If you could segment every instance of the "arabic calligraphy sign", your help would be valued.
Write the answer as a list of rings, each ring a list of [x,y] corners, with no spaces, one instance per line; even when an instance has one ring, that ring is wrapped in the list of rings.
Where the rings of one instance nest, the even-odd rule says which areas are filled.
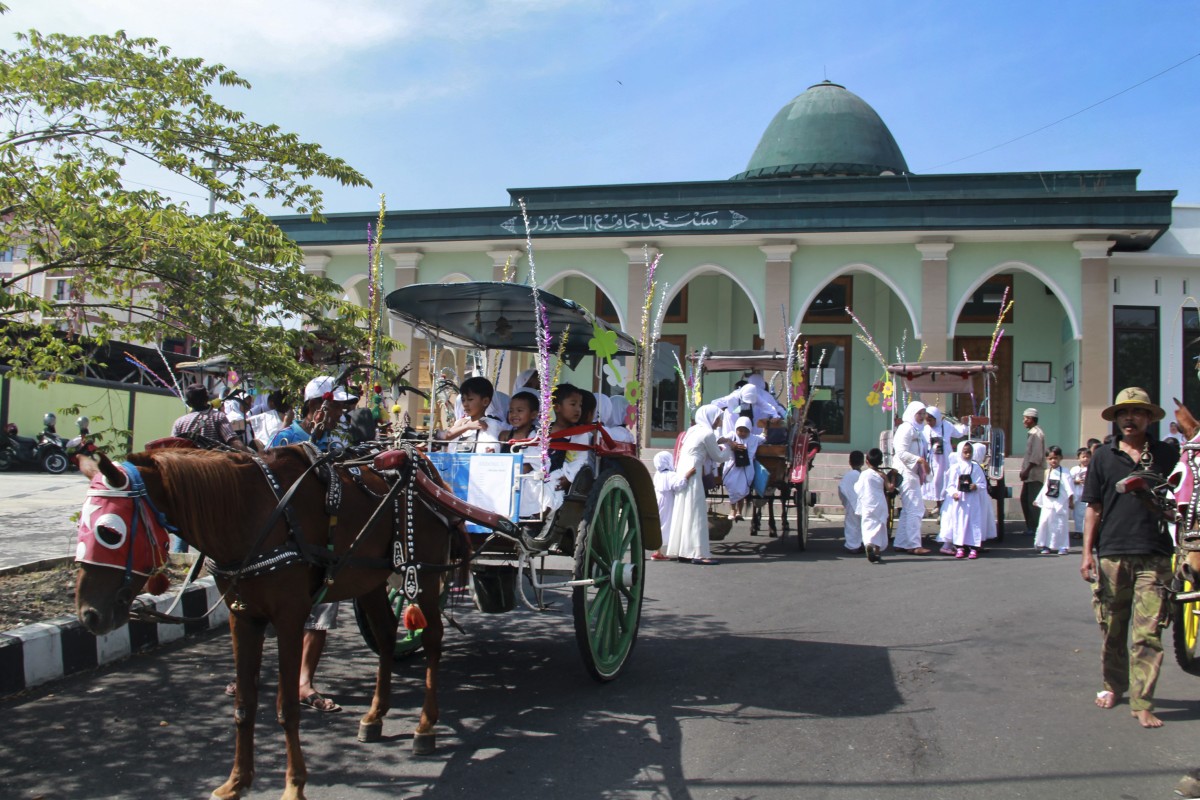
[[[656,231],[711,230],[731,230],[748,221],[748,217],[732,210],[712,210],[708,211],[678,211],[578,214],[529,214],[529,233],[534,234],[565,233],[590,233]],[[513,235],[525,233],[521,217],[515,216],[501,223],[501,227]]]

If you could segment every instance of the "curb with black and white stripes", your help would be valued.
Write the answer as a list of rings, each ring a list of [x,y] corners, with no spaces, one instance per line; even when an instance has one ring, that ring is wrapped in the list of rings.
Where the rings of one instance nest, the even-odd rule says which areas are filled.
[[[145,622],[133,622],[107,634],[98,637],[89,632],[73,617],[33,624],[0,633],[0,697],[5,697],[62,677],[115,662],[140,652],[227,624],[229,616],[228,607],[218,602],[220,595],[211,576],[196,581],[186,589],[176,612],[179,617],[198,618],[215,605],[213,613],[204,618],[182,624],[164,624]],[[175,591],[160,595],[143,594],[137,599],[165,613],[175,598]]]

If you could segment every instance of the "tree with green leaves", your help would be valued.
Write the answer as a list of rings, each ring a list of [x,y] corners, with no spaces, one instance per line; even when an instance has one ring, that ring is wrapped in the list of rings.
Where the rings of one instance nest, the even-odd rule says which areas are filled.
[[[240,368],[266,381],[296,385],[313,371],[295,357],[304,348],[362,351],[364,309],[340,299],[342,289],[329,279],[304,272],[302,253],[255,204],[267,202],[320,219],[322,192],[309,181],[332,180],[349,186],[367,186],[369,181],[346,163],[274,125],[256,123],[214,98],[211,89],[250,89],[249,83],[222,65],[174,56],[154,40],[115,35],[79,37],[31,31],[17,36],[21,48],[0,51],[0,249],[16,253],[11,276],[0,273],[0,363],[12,366],[14,376],[38,380],[74,373],[99,343],[115,340],[149,343],[190,336],[207,355],[229,354]],[[129,179],[138,161],[183,178],[210,196],[210,207],[197,212],[160,191]],[[46,278],[63,287],[58,293],[44,289]]]

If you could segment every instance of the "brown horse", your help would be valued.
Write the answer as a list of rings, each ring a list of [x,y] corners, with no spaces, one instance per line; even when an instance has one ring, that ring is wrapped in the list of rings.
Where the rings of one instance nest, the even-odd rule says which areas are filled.
[[[427,658],[425,697],[413,744],[416,753],[433,752],[438,715],[437,680],[444,631],[437,603],[453,543],[460,540],[455,527],[414,497],[416,490],[446,508],[463,512],[431,477],[404,465],[423,459],[403,453],[388,453],[401,478],[417,485],[413,491],[404,486],[384,501],[392,485],[372,469],[331,468],[326,480],[340,483],[341,502],[334,518],[325,513],[329,486],[310,468],[312,456],[305,446],[291,446],[263,452],[260,463],[243,453],[164,449],[135,455],[121,467],[101,456],[98,463],[80,460],[92,484],[81,525],[76,603],[79,618],[92,633],[102,634],[128,622],[131,601],[165,558],[165,534],[149,535],[154,516],[177,528],[179,536],[218,565],[216,584],[229,608],[237,687],[234,709],[236,744],[233,767],[227,781],[212,793],[220,800],[240,797],[252,785],[254,731],[265,628],[269,622],[277,632],[279,671],[276,713],[286,737],[287,766],[284,800],[303,798],[307,772],[299,741],[299,679],[303,628],[316,594],[324,587],[322,602],[357,598],[378,644],[379,660],[373,701],[360,723],[359,737],[363,742],[381,739],[382,721],[389,709],[396,620],[386,597],[385,581],[392,574],[394,534],[413,537],[404,563],[420,563],[418,604],[426,620],[422,639]],[[255,555],[287,547],[290,536],[335,559],[353,549],[339,570],[327,570],[328,557],[287,561],[253,576],[232,577]],[[137,487],[139,474],[151,507],[144,503],[139,526],[137,500],[125,500],[126,511],[101,505],[120,500],[122,487]],[[300,481],[289,505],[293,526],[275,510],[278,496],[267,481],[273,474],[281,491]]]

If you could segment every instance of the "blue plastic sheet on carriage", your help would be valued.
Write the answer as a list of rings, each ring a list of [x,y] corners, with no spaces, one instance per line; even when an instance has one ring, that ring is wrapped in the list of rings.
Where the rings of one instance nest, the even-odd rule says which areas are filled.
[[[490,454],[433,452],[428,456],[456,497],[472,505],[494,512],[517,523],[520,507],[520,477],[523,459],[521,454]],[[492,529],[468,521],[465,528],[472,533],[490,533]]]
[[[755,461],[755,476],[753,482],[753,491],[760,497],[765,495],[769,477],[769,472],[764,465],[759,462]]]

